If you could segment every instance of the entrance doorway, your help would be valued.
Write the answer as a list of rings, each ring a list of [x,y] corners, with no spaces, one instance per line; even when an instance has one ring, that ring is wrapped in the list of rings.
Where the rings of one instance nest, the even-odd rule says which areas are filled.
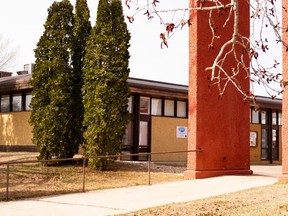
[[[145,97],[138,95],[134,95],[130,97],[129,104],[128,108],[131,116],[131,120],[127,127],[126,132],[121,149],[122,154],[128,154],[149,153],[151,150],[150,145],[151,123],[150,125],[151,120],[150,111],[150,97]],[[140,156],[134,156],[130,157],[130,156],[120,158],[123,160],[144,161],[148,160],[148,155],[142,155]]]
[[[281,123],[281,113],[275,112],[277,111],[267,110],[263,110],[265,111],[261,111],[261,128],[262,126],[261,133],[261,138],[262,136],[261,143],[261,160],[265,160],[271,162],[269,163],[273,163],[273,161],[278,161],[279,159],[279,126]]]

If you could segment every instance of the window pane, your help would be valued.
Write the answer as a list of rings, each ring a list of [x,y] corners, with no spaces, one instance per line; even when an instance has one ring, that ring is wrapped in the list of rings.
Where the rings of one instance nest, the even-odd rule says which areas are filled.
[[[148,122],[142,121],[140,121],[139,139],[139,146],[148,146]]]
[[[10,110],[10,99],[9,95],[2,95],[1,98],[1,112],[9,112]]]
[[[272,148],[277,148],[277,136],[278,138],[277,134],[277,130],[273,129],[272,132]]]
[[[150,113],[150,98],[148,97],[140,97],[140,114],[144,114],[149,115]]]
[[[165,100],[165,105],[164,109],[165,107],[164,114],[166,116],[174,116],[174,100]]]
[[[261,150],[261,159],[263,160],[267,160],[268,158],[268,130],[266,129],[262,129],[262,134],[261,132],[262,137],[261,142],[262,147]]]
[[[20,95],[13,95],[12,98],[12,111],[22,111],[22,96]]]
[[[187,115],[187,107],[186,109],[187,105],[187,102],[181,101],[177,101],[177,117],[186,117]]]
[[[273,128],[272,133],[272,159],[274,160],[278,160],[279,158],[278,143],[278,136],[279,138],[278,130],[274,130]]]
[[[277,112],[274,112],[273,110],[272,115],[272,125],[277,125]]]
[[[262,129],[262,140],[261,138],[262,147],[268,147],[268,130],[266,129]]]
[[[26,111],[31,110],[32,110],[30,106],[31,101],[32,97],[32,94],[26,94],[25,97],[25,109]]]
[[[278,125],[282,125],[282,113],[280,111],[278,114]]]
[[[152,108],[151,113],[153,115],[161,115],[162,113],[162,100],[160,99],[152,98],[152,106],[151,110]]]
[[[132,113],[133,108],[133,104],[134,98],[132,95],[131,97],[129,97],[128,101],[128,105],[127,110],[128,108],[129,113]]]
[[[254,110],[252,110],[252,123],[257,124],[259,124],[259,112],[258,112]]]
[[[267,124],[267,112],[266,111],[262,111],[261,114],[261,124]]]
[[[133,135],[132,130],[133,132],[132,128],[133,130],[133,123],[130,121],[127,126],[125,131],[125,135],[123,137],[123,145],[132,145]]]

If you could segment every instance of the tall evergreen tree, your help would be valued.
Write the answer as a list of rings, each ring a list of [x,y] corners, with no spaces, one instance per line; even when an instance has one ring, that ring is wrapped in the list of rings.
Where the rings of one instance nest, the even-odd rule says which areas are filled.
[[[90,14],[87,3],[87,0],[77,0],[76,2],[74,19],[73,28],[73,37],[74,35],[73,42],[72,57],[73,75],[74,79],[73,80],[73,108],[71,111],[72,119],[71,124],[72,137],[73,137],[72,141],[76,147],[80,145],[78,144],[83,144],[83,127],[82,127],[84,111],[82,94],[83,78],[83,74],[82,72],[84,64],[84,58],[86,51],[86,47],[87,41],[91,31]]]
[[[121,1],[117,0],[110,2],[107,0],[100,0],[98,7],[96,24],[92,30],[92,33],[89,39],[85,58],[83,95],[84,106],[85,110],[84,117],[84,125],[86,129],[84,135],[86,142],[86,152],[87,156],[105,155],[110,154],[115,154],[120,151],[120,147],[126,126],[129,120],[129,114],[127,110],[129,91],[127,81],[129,74],[128,62],[130,57],[128,52],[130,37],[127,27],[124,20]],[[110,161],[106,159],[89,159],[89,165],[98,169],[108,169]]]
[[[79,147],[71,145],[72,136],[71,131],[71,111],[72,105],[71,101],[73,78],[72,69],[69,64],[71,60],[70,52],[72,45],[72,34],[73,12],[73,7],[68,0],[63,0],[60,2],[54,2],[48,10],[48,15],[45,25],[44,23],[45,30],[39,41],[35,50],[35,55],[36,59],[34,71],[32,79],[33,94],[32,103],[32,111],[30,121],[33,127],[33,142],[38,146],[40,154],[38,158],[42,159],[59,158],[72,157]]]

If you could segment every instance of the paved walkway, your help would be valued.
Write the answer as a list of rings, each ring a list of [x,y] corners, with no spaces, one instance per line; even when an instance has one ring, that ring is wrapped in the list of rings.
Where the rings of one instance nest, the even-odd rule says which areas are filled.
[[[21,201],[0,202],[0,209],[1,215],[14,216],[23,216],[27,215],[32,216],[75,216],[90,216],[115,215],[129,212],[151,207],[173,203],[190,201],[194,200],[242,190],[250,188],[268,185],[272,184],[278,181],[277,176],[281,175],[281,166],[250,166],[254,173],[252,176],[225,176],[209,178],[205,179],[189,180],[143,186],[138,186],[123,188],[94,191],[83,193],[72,194],[49,197],[38,198]]]

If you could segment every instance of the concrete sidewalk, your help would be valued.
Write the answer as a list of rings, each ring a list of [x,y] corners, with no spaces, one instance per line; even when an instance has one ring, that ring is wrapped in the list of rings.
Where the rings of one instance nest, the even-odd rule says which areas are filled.
[[[103,190],[49,197],[38,198],[21,201],[0,202],[0,209],[1,215],[21,216],[25,215],[34,216],[67,216],[79,216],[94,215],[98,216],[105,215],[115,215],[129,212],[151,207],[180,202],[184,202],[218,195],[261,186],[269,185],[278,181],[277,176],[281,175],[281,166],[250,166],[254,173],[252,176],[225,176],[209,178],[205,179],[189,180],[143,186],[138,186],[123,188]]]

